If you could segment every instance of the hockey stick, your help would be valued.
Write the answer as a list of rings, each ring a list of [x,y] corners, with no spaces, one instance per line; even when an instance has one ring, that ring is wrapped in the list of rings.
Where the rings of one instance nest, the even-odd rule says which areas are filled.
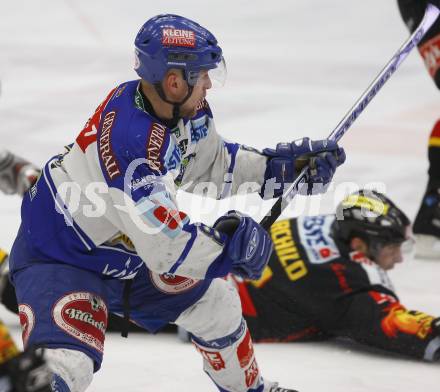
[[[423,20],[411,36],[405,42],[373,81],[367,89],[348,112],[329,136],[329,140],[339,141],[358,117],[396,70],[412,50],[420,41],[438,17],[440,10],[431,4],[428,4]],[[279,197],[270,210],[259,224],[268,231],[270,226],[274,223],[293,198],[298,194],[301,186],[306,183],[308,166],[305,166],[293,183],[284,191],[283,195]]]

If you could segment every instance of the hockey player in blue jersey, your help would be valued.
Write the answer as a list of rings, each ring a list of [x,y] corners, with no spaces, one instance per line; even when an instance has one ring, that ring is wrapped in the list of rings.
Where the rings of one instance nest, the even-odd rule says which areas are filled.
[[[265,198],[279,195],[285,185],[293,181],[302,165],[309,164],[308,190],[321,189],[330,182],[335,170],[345,159],[344,151],[331,141],[312,141],[306,138],[259,151],[223,140],[216,131],[212,113],[205,97],[214,82],[224,83],[226,68],[221,49],[210,32],[193,21],[174,15],[159,15],[145,22],[135,40],[135,70],[141,79],[123,83],[113,89],[98,107],[76,139],[63,153],[49,160],[37,181],[24,196],[22,207],[22,222],[11,252],[10,262],[11,276],[17,295],[24,345],[44,346],[48,363],[53,373],[53,391],[85,391],[102,362],[105,334],[109,312],[123,314],[144,328],[154,332],[171,321],[190,331],[194,344],[204,359],[204,369],[220,391],[277,392],[290,391],[264,379],[258,367],[246,323],[243,318],[238,293],[221,278],[232,272],[244,278],[254,279],[260,276],[272,251],[272,243],[268,234],[252,218],[233,212],[219,218],[213,227],[191,222],[188,216],[177,208],[176,195],[178,189],[206,194],[220,199],[237,193],[241,184],[250,185]]]

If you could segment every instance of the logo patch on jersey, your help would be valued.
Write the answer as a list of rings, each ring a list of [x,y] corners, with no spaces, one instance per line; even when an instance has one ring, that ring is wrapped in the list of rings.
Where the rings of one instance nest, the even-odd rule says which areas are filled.
[[[243,340],[239,345],[237,349],[237,355],[240,365],[241,368],[244,368],[248,366],[251,362],[254,356],[254,350],[250,334],[248,329],[247,328],[246,334]]]
[[[153,212],[154,216],[162,223],[166,225],[170,230],[174,230],[184,225],[183,221],[186,220],[187,216],[185,213],[174,209],[168,208],[164,206],[158,206]]]
[[[162,167],[161,158],[161,151],[164,144],[166,127],[158,123],[153,123],[148,136],[147,145],[147,158],[149,162],[150,167],[154,170],[160,171]]]
[[[151,280],[154,286],[160,291],[166,294],[180,294],[191,289],[199,284],[199,280],[174,275],[170,274],[159,274],[149,271]]]
[[[189,222],[188,216],[183,212],[177,210],[175,205],[167,192],[157,192],[148,197],[143,197],[137,202],[136,207],[138,212],[153,225],[153,229],[156,233],[160,232],[171,238],[174,238],[180,234],[185,224]]]
[[[181,161],[181,151],[179,147],[173,143],[170,143],[170,145],[165,155],[164,162],[165,160],[165,165],[167,170],[173,170],[177,168],[180,165]]]
[[[112,111],[105,115],[102,125],[102,128],[99,140],[99,152],[101,160],[105,168],[108,177],[112,180],[120,175],[121,173],[116,159],[111,146],[111,132],[114,121],[116,117],[116,112]]]
[[[74,292],[59,299],[55,305],[52,312],[55,323],[59,327],[64,331],[78,340],[88,345],[102,353],[104,348],[105,333],[107,325],[108,313],[106,304],[100,297],[88,292]]]
[[[173,46],[190,47],[194,48],[196,45],[196,39],[194,31],[190,30],[179,29],[169,28],[163,28],[162,31],[162,44],[168,46]]]
[[[246,260],[250,259],[254,256],[256,251],[259,244],[259,235],[256,227],[252,231],[250,240],[247,247],[246,254]]]
[[[22,329],[22,338],[24,347],[26,347],[30,336],[35,325],[35,315],[33,309],[29,305],[25,304],[19,304],[18,308],[19,310],[19,316],[20,322]]]
[[[248,388],[252,386],[255,382],[257,378],[259,375],[259,369],[257,364],[256,359],[254,359],[250,367],[245,371],[245,375],[246,385]]]
[[[331,256],[332,254],[332,250],[330,248],[324,247],[319,250],[319,252],[322,258],[326,259],[327,258]]]
[[[195,143],[200,141],[208,136],[208,127],[207,125],[206,116],[202,116],[204,117],[201,117],[191,121],[192,126],[191,129],[191,143]]]
[[[221,369],[225,369],[225,363],[220,353],[216,352],[206,351],[196,344],[195,345],[196,347],[206,361],[208,362],[212,369],[216,371],[220,371]]]
[[[316,264],[321,264],[329,262],[341,256],[340,255],[338,248],[330,235],[330,229],[334,219],[333,216],[311,216],[298,219],[298,230],[301,240],[310,262]]]
[[[434,76],[440,68],[440,34],[428,41],[419,48],[419,50],[425,61],[426,66],[431,76],[434,77]]]

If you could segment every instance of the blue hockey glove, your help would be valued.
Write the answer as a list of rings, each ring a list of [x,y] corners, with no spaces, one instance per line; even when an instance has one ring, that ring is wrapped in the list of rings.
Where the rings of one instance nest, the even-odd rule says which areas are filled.
[[[227,214],[219,218],[215,223],[213,228],[227,235],[228,239],[228,244],[224,256],[232,261],[232,267],[231,272],[246,279],[259,279],[264,269],[267,264],[273,249],[273,243],[268,233],[256,222],[248,216],[239,213],[235,211],[229,211]]]
[[[289,143],[278,143],[275,149],[265,148],[262,153],[268,157],[265,175],[265,179],[260,194],[264,198],[277,197],[281,195],[286,185],[291,184],[305,165],[309,165],[307,188],[307,194],[323,192],[332,179],[337,167],[345,161],[345,154],[344,149],[339,147],[336,142],[325,139],[323,140],[313,141],[306,137]]]

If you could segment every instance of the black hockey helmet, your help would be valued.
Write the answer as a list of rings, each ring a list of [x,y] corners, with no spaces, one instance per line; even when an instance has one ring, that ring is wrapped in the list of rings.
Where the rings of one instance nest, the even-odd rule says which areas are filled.
[[[409,236],[409,231],[410,221],[403,211],[398,208],[394,203],[383,194],[373,190],[360,190],[349,195],[338,205],[336,212],[335,229],[335,236],[344,242],[348,244],[352,238],[358,237],[366,241],[372,251],[377,245],[396,244],[405,242]]]

